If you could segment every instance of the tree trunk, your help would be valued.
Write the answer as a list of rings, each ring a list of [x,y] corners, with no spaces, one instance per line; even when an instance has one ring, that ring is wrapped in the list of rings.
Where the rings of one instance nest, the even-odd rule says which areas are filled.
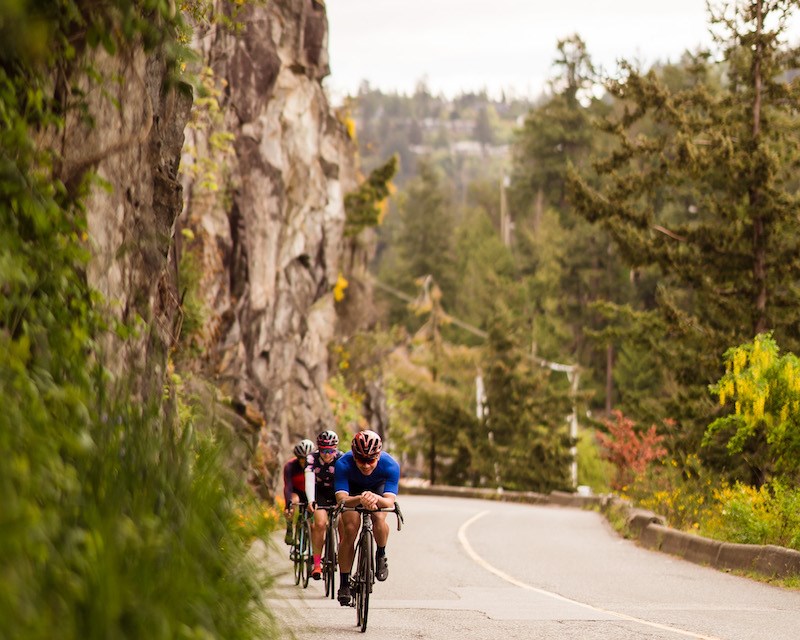
[[[436,446],[435,439],[431,436],[430,448],[429,453],[429,467],[430,481],[431,485],[436,485]]]
[[[612,344],[607,344],[606,361],[606,393],[605,410],[607,415],[610,415],[613,403],[613,372],[614,352],[614,348]]]
[[[754,316],[754,335],[765,332],[768,328],[766,315],[767,297],[766,268],[766,230],[762,207],[762,185],[758,184],[759,172],[755,171],[749,189],[749,199],[753,220],[753,268],[755,303]],[[756,37],[752,66],[754,95],[752,109],[752,141],[756,163],[760,162],[759,146],[760,147],[762,84],[762,69],[763,43],[761,39],[763,30],[763,11],[762,0],[757,0],[756,5],[757,18]]]

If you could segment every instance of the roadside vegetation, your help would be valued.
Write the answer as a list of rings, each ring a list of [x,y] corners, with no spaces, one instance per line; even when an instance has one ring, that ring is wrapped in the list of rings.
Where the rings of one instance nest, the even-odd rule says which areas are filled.
[[[124,55],[132,46],[163,53],[178,79],[184,21],[168,2],[116,0],[101,3],[70,0],[61,2],[13,1],[0,3],[0,271],[0,446],[0,637],[19,639],[159,638],[164,639],[248,638],[277,636],[270,616],[261,603],[262,588],[269,579],[248,561],[247,550],[254,539],[267,535],[277,517],[257,503],[227,459],[228,445],[201,404],[185,391],[180,376],[171,371],[152,389],[152,370],[113,374],[103,363],[120,355],[106,352],[107,345],[143,344],[150,329],[143,318],[125,324],[105,317],[102,297],[88,286],[85,274],[89,251],[84,200],[96,177],[89,173],[67,185],[59,178],[60,157],[39,143],[47,131],[62,131],[68,111],[83,109],[86,121],[92,120],[77,86],[86,77],[100,81],[85,54],[102,47],[109,56]]]

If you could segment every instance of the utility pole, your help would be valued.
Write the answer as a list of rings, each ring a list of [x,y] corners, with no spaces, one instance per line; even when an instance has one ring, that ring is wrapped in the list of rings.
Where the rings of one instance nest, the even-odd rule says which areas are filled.
[[[510,183],[510,178],[504,174],[501,179],[500,192],[500,231],[501,239],[505,247],[511,247],[512,232],[514,228],[514,224],[508,212],[506,190]]]
[[[578,411],[577,404],[578,400],[577,395],[580,378],[580,369],[578,365],[569,365],[545,360],[532,355],[531,358],[542,366],[551,370],[565,373],[570,384],[570,396],[572,404],[572,413],[567,417],[570,427],[570,437],[575,443],[578,435]],[[573,487],[577,487],[577,448],[574,443],[570,450],[572,458],[570,465],[570,474]]]
[[[572,459],[570,465],[570,470],[572,485],[573,488],[577,488],[578,483],[577,446],[578,428],[577,401],[577,392],[579,384],[580,372],[575,366],[570,372],[567,372],[568,381],[570,382],[570,394],[572,401],[572,412],[569,419],[570,425],[570,437],[573,443],[570,449]]]

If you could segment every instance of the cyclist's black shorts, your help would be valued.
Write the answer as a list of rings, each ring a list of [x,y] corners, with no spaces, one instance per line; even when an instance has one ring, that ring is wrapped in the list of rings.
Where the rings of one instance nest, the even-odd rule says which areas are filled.
[[[385,482],[380,483],[380,484],[373,487],[361,487],[354,483],[350,483],[350,490],[349,495],[352,496],[359,495],[367,491],[371,491],[379,496],[383,496],[384,492]]]
[[[321,491],[315,496],[317,505],[319,506],[328,507],[336,506],[336,501],[334,493],[332,487],[329,492],[325,492]]]

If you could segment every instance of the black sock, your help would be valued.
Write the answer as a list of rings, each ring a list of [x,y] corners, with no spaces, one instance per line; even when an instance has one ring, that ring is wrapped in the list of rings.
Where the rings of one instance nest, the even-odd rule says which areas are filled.
[[[385,546],[381,547],[382,546],[378,546],[376,552],[376,558],[381,558],[379,557],[385,556]]]
[[[349,572],[340,572],[340,584],[343,585],[349,585]]]

